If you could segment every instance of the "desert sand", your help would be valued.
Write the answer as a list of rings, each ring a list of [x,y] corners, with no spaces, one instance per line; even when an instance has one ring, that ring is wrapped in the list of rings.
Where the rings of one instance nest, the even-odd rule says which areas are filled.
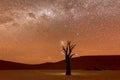
[[[64,70],[1,70],[0,73],[0,80],[120,80],[120,75],[119,77],[120,71],[115,70],[117,71],[114,71],[110,70],[98,71],[90,71],[74,70],[72,71],[72,75],[70,76],[65,76]]]

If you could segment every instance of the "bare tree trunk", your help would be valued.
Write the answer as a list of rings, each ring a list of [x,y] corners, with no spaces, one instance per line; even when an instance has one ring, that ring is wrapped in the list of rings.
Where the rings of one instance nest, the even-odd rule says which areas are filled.
[[[66,47],[65,45],[61,47],[63,48],[62,49],[65,55],[66,65],[66,75],[71,75],[71,67],[70,62],[71,64],[71,59],[74,54],[72,54],[72,51],[73,49],[76,45],[71,44],[71,41],[67,41]]]
[[[71,75],[71,70],[70,59],[69,55],[66,55],[66,75]]]

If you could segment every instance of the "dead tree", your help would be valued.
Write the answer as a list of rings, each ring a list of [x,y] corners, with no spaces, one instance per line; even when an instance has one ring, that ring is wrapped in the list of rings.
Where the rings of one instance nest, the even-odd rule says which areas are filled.
[[[66,67],[66,75],[71,75],[71,65],[70,62],[71,64],[71,59],[74,54],[72,54],[72,52],[74,48],[76,45],[75,44],[71,44],[71,41],[67,41],[66,45],[64,45],[62,46],[62,50],[65,55]]]

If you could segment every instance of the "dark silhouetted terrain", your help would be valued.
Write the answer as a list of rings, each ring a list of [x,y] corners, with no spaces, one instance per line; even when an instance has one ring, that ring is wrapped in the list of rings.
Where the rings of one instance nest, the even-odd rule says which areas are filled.
[[[73,58],[71,61],[71,63],[72,69],[76,69],[89,70],[120,70],[120,56],[83,56],[81,57]],[[63,61],[61,61],[54,63],[49,63],[39,64],[33,65],[18,63],[6,61],[2,61],[1,59],[0,64],[0,68],[1,70],[8,69],[50,69],[54,70],[54,69],[56,70],[61,69],[65,69],[65,63],[64,59]]]

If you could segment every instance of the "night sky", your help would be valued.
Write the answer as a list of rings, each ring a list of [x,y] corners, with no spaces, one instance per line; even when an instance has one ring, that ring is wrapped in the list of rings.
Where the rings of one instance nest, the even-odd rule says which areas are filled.
[[[64,55],[61,52],[61,46],[65,41],[70,40],[77,45],[74,50],[74,53],[76,53],[75,57],[89,55],[120,55],[120,0],[0,0],[0,59],[2,60],[6,60],[18,62],[34,64],[37,63],[51,62],[62,60],[64,59]]]

